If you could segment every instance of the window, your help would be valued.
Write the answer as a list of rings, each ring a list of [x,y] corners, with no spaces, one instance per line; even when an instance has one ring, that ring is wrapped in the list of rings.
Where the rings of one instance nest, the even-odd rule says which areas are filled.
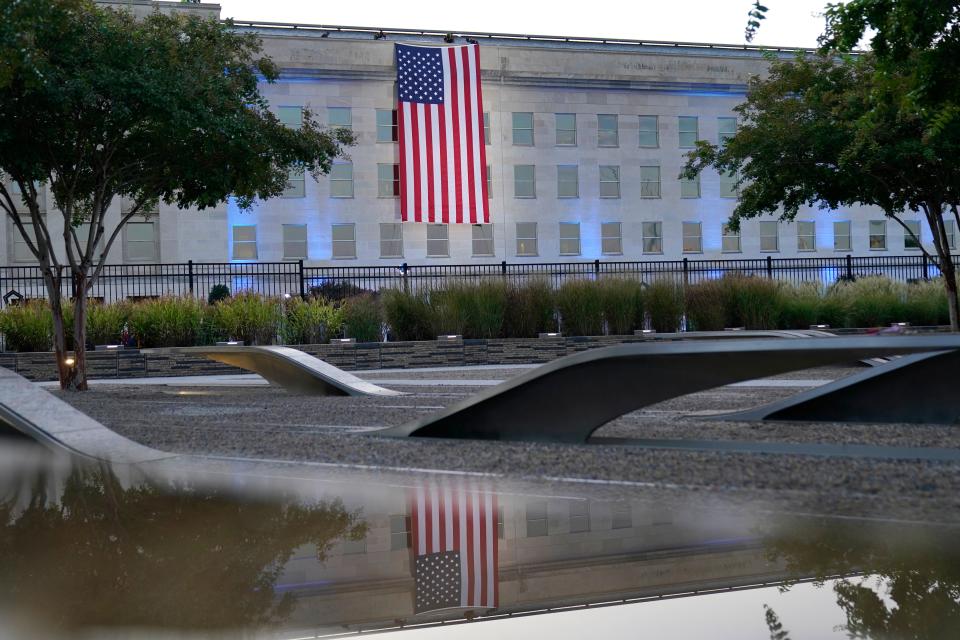
[[[658,116],[652,115],[641,115],[639,118],[639,146],[647,148],[655,148],[659,147],[659,139]]]
[[[620,166],[610,166],[602,165],[599,167],[600,191],[600,198],[620,198]]]
[[[490,112],[483,112],[483,129],[484,145],[491,145],[491,131],[490,116]]]
[[[718,142],[721,146],[730,138],[736,134],[737,124],[737,119],[734,117],[718,117]]]
[[[156,220],[132,219],[126,223],[123,231],[124,251],[124,260],[130,262],[159,262],[159,247],[158,226]]]
[[[720,197],[725,198],[738,198],[739,194],[737,186],[737,174],[734,172],[720,172]]]
[[[337,224],[332,224],[331,236],[332,240],[332,258],[337,259],[352,259],[356,258],[356,243],[355,224],[351,223],[339,223]]]
[[[233,250],[232,251],[232,259],[239,260],[254,260],[258,258],[256,225],[236,225],[232,227]]]
[[[15,181],[9,180],[7,182],[8,190],[15,207],[19,210],[21,206],[28,211],[27,205],[19,186]],[[46,191],[45,186],[38,182],[34,182],[33,185],[36,192],[38,209],[42,212],[46,212]],[[0,172],[0,178],[4,178],[4,174]]]
[[[35,262],[36,260],[26,241],[9,217],[5,216],[9,221],[9,232],[8,237],[11,238],[11,245],[10,249],[13,262]],[[33,225],[29,220],[29,216],[21,214],[20,218],[23,224],[24,230],[27,236],[35,243],[36,238]]]
[[[851,236],[851,225],[850,221],[834,221],[833,226],[834,251],[851,251],[852,247]]]
[[[660,166],[646,166],[640,168],[640,176],[641,198],[661,198],[660,183]]]
[[[493,224],[482,224],[472,225],[472,255],[475,257],[494,256]]]
[[[449,257],[449,238],[448,234],[449,228],[447,224],[427,224],[427,257]]]
[[[570,516],[570,533],[586,532],[590,531],[590,524],[589,503],[585,500],[577,500],[569,502]]]
[[[919,240],[921,231],[921,226],[919,221],[904,221],[906,228],[904,231],[904,250],[919,250],[921,247]]]
[[[643,253],[647,253],[658,254],[662,253],[662,222],[642,222],[643,246]]]
[[[618,255],[622,254],[622,239],[621,222],[606,222],[601,224],[601,247],[603,255]]]
[[[398,141],[398,130],[397,111],[394,109],[376,109],[376,124],[377,130],[376,137],[376,141],[388,143]]]
[[[400,181],[399,172],[399,164],[378,164],[378,197],[385,198],[398,197]]]
[[[618,136],[618,116],[615,114],[598,114],[598,146],[603,147],[617,147],[619,143]]]
[[[288,179],[286,187],[281,197],[288,198],[300,198],[305,197],[305,174],[303,168],[297,167],[290,169],[288,173]]]
[[[617,529],[632,528],[632,511],[630,505],[625,503],[614,504],[612,508],[612,529]]]
[[[721,249],[723,253],[741,253],[741,237],[739,229],[735,231],[725,224],[722,227],[722,245]]]
[[[516,256],[538,256],[537,237],[537,222],[518,222],[516,225]]]
[[[692,148],[696,146],[695,144],[699,137],[698,130],[698,118],[689,116],[681,116],[678,118],[679,140],[679,148]]]
[[[948,247],[951,251],[956,248],[956,226],[954,221],[950,220],[945,220],[943,221]]]
[[[353,181],[353,165],[349,163],[336,163],[331,166],[329,175],[330,189],[330,197],[339,198],[354,198]]]
[[[815,221],[797,221],[797,250],[801,252],[809,252],[816,251],[816,244]]]
[[[580,227],[579,223],[567,223],[561,222],[559,225],[559,251],[560,255],[580,255]]]
[[[300,129],[302,126],[302,117],[303,111],[301,106],[280,106],[277,110],[277,116],[280,123],[292,129]]]
[[[548,535],[547,504],[545,500],[537,500],[526,503],[526,533],[527,537],[538,537]]]
[[[89,222],[85,222],[76,226],[74,230],[76,236],[80,244],[84,251],[86,250],[86,243],[91,232],[91,226]],[[102,252],[104,245],[106,239],[102,235],[97,245],[93,250],[95,252]]]
[[[557,170],[558,181],[557,186],[558,194],[558,198],[576,198],[579,196],[578,185],[578,165],[558,165]]]
[[[380,258],[399,258],[403,257],[402,223],[380,223]]]
[[[778,238],[779,224],[777,221],[762,221],[758,223],[759,225],[760,250],[766,252],[775,252],[779,251],[779,236]]]
[[[335,128],[339,128],[352,129],[352,112],[350,107],[328,107],[328,126]]]
[[[680,182],[681,198],[700,198],[701,194],[700,189],[700,177],[699,174],[692,179],[680,178]]]
[[[520,146],[534,146],[533,116],[532,112],[516,112],[512,114],[513,144]]]
[[[887,248],[886,243],[886,220],[873,220],[869,222],[869,248],[872,250],[884,250]]]
[[[700,222],[682,222],[682,249],[684,253],[698,253],[702,252],[702,226]]]
[[[402,550],[410,548],[411,544],[411,519],[409,515],[390,515],[390,530],[391,550]]]
[[[492,199],[492,165],[486,165],[486,175],[487,197],[488,199]]]
[[[536,196],[535,189],[535,165],[515,165],[514,169],[515,187],[515,198],[533,198]]]
[[[283,259],[307,259],[307,226],[303,224],[282,224],[283,248]]]
[[[556,116],[556,144],[559,146],[575,146],[577,143],[576,120],[576,114],[568,113],[558,113]]]

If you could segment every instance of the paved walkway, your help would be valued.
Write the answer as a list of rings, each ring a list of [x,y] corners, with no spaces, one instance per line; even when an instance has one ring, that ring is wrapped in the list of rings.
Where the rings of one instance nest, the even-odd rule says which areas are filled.
[[[353,372],[358,377],[375,381],[378,385],[415,387],[483,387],[494,386],[503,382],[512,375],[534,368],[539,365],[500,365],[494,366],[482,365],[474,367],[435,367],[412,369],[378,369]],[[257,374],[223,374],[219,375],[90,379],[91,386],[150,386],[157,385],[179,387],[264,386],[270,384]],[[745,381],[728,386],[735,387],[762,388],[806,388],[824,385],[833,380],[827,379],[792,379],[770,378]],[[477,378],[466,376],[420,377],[424,374],[470,374],[494,372],[505,373],[509,375],[491,378]],[[55,380],[35,383],[45,388],[55,389],[59,386]],[[399,373],[393,377],[379,377]]]

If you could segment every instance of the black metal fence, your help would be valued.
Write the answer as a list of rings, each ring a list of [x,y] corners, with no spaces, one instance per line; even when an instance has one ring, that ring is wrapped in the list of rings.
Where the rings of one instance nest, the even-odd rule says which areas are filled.
[[[795,282],[817,282],[829,284],[838,280],[880,275],[902,281],[933,278],[941,274],[936,259],[919,254],[904,256],[833,257],[712,260],[561,262],[555,263],[506,263],[451,265],[340,266],[304,266],[302,262],[254,263],[180,263],[106,266],[92,289],[91,297],[107,301],[129,298],[147,298],[165,295],[191,295],[205,299],[214,285],[225,285],[232,292],[251,291],[266,295],[306,295],[315,289],[338,285],[367,290],[398,288],[413,291],[435,288],[452,281],[501,279],[515,284],[536,278],[544,279],[557,286],[570,279],[594,279],[608,277],[628,277],[646,281],[668,277],[684,283],[693,283],[737,273]],[[15,298],[46,298],[46,293],[40,268],[33,266],[0,266],[0,295],[4,295],[4,304]],[[71,296],[73,290],[68,269],[64,269],[63,296]]]

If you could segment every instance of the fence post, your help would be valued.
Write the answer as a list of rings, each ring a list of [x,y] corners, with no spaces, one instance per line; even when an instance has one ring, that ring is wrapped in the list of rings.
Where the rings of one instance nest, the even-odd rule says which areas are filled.
[[[773,271],[772,258],[769,254],[766,258],[766,263],[767,275],[769,279],[773,279]]]
[[[852,255],[847,253],[846,258],[846,268],[847,272],[846,277],[848,281],[853,281],[853,268]]]
[[[77,296],[76,284],[75,277],[73,270],[71,270],[70,275],[70,296],[71,300],[76,300]]]
[[[408,265],[405,261],[400,267],[402,282],[402,287],[405,294],[409,294],[408,269]]]
[[[188,289],[191,296],[192,297],[194,293],[194,285],[195,287],[194,278],[194,268],[192,260],[188,260]]]
[[[922,263],[922,271],[924,280],[928,280],[929,278],[928,262],[926,253],[919,256]]]
[[[600,267],[600,261],[599,259],[595,259],[594,264],[594,269],[595,279],[599,281]]]
[[[683,284],[686,288],[689,284],[689,259],[686,257],[684,257],[682,262],[683,278]]]
[[[303,261],[301,258],[298,262],[299,290],[299,294],[302,299],[306,299],[306,287],[304,269]]]

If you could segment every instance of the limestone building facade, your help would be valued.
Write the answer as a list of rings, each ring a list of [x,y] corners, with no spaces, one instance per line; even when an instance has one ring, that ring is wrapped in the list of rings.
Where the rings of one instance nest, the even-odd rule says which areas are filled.
[[[235,29],[260,35],[266,52],[283,69],[280,81],[261,87],[283,121],[295,127],[305,107],[330,126],[352,128],[358,141],[322,180],[292,174],[287,193],[244,212],[229,204],[199,213],[161,205],[156,216],[132,222],[108,258],[114,264],[302,260],[308,265],[362,266],[371,265],[652,260],[854,256],[918,254],[920,250],[904,230],[876,209],[860,207],[839,211],[805,209],[792,224],[771,219],[746,221],[738,235],[727,231],[724,224],[737,203],[734,178],[707,171],[696,182],[678,179],[684,156],[698,138],[718,142],[737,130],[734,107],[743,100],[749,77],[766,72],[762,50],[737,46],[636,42],[480,34],[451,34],[268,23],[237,23]],[[492,225],[401,223],[399,210],[394,47],[397,42],[442,46],[449,42],[479,41]],[[0,245],[0,264],[30,264],[30,255],[7,220]],[[104,4],[136,10],[193,10],[218,18],[219,6],[119,0]],[[931,247],[930,231],[917,218],[908,222]],[[124,203],[113,204],[118,218]]]

